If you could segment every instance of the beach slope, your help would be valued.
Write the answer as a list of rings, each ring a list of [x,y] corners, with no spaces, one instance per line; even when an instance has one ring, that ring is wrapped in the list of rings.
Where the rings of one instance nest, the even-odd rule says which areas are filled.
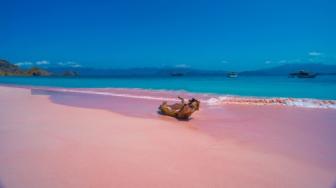
[[[195,121],[181,122],[174,119],[159,117],[155,118],[135,117],[103,109],[79,107],[61,104],[53,102],[48,95],[32,95],[31,89],[0,86],[0,188],[68,188],[79,187],[83,188],[96,187],[213,187],[274,187],[299,188],[334,187],[336,183],[336,169],[335,148],[328,148],[336,139],[324,133],[336,133],[330,119],[336,112],[316,113],[319,117],[310,117],[317,121],[307,125],[307,129],[320,130],[319,137],[310,136],[309,130],[301,130],[290,120],[296,118],[289,114],[311,115],[311,111],[297,109],[292,113],[285,110],[279,110],[284,123],[282,128],[271,131],[264,131],[259,129],[267,129],[269,121],[261,121],[257,116],[278,118],[277,112],[274,108],[250,106],[246,107],[230,105],[226,109],[226,114],[230,114],[228,121],[220,120],[220,124],[226,129],[223,134],[219,134],[218,120],[198,121],[206,118],[207,111],[199,112],[195,117]],[[300,151],[300,141],[306,140],[326,143],[324,148],[304,146],[305,150]],[[247,130],[252,131],[254,136],[248,135],[245,140],[246,130],[242,125],[246,124],[246,115],[241,119],[235,114],[239,112],[253,114],[253,118],[248,118]],[[323,156],[312,158],[306,157],[307,147],[311,155],[323,152]],[[330,121],[322,121],[321,130],[315,127],[320,126],[318,120],[329,117]],[[280,142],[285,149],[278,151],[277,146]],[[241,126],[234,130],[233,125]],[[303,138],[296,141],[293,137]],[[212,127],[212,123],[217,126]]]

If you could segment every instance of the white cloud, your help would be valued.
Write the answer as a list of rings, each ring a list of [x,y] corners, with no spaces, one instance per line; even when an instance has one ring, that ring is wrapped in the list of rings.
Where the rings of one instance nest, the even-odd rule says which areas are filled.
[[[21,62],[15,63],[15,65],[20,66],[29,66],[33,65],[33,63],[28,61],[24,61],[26,62]]]
[[[66,62],[58,62],[57,64],[61,66],[72,67],[76,68],[81,67],[82,67],[82,65],[78,63],[72,61],[68,61]]]
[[[285,64],[289,63],[288,64],[296,63],[300,63],[303,61],[300,59],[292,59],[288,60],[284,59],[282,60],[267,60],[263,63],[266,64]]]
[[[69,66],[73,67],[82,67],[82,65],[78,64],[73,64]]]
[[[264,62],[266,63],[264,64],[271,64],[273,62],[269,60],[268,60]]]
[[[185,64],[179,64],[175,65],[175,67],[180,68],[186,68],[191,67],[189,65]]]
[[[312,63],[315,63],[322,62],[320,59],[314,58],[309,58],[308,61]]]
[[[25,61],[16,63],[15,65],[20,66],[27,66],[42,65],[46,65],[50,64],[49,61],[45,60],[42,60],[40,61],[33,62],[29,61]]]
[[[50,64],[49,61],[43,60],[39,61],[38,62],[37,60],[36,65],[46,65]]]
[[[286,60],[281,60],[277,63],[282,64],[288,63],[288,61]]]
[[[321,56],[322,54],[322,53],[314,51],[310,52],[307,54],[310,56]]]
[[[222,64],[226,64],[230,63],[230,62],[226,60],[222,60],[221,62]]]
[[[287,62],[292,63],[299,63],[303,61],[300,59],[292,59],[294,60],[290,60]]]

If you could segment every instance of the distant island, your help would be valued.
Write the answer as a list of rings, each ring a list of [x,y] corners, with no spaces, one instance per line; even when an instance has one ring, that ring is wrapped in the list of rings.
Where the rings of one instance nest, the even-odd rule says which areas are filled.
[[[68,70],[64,70],[61,74],[56,74],[46,69],[44,69],[37,67],[32,67],[28,69],[23,69],[16,65],[11,63],[8,61],[4,60],[0,60],[0,76],[45,76],[63,76],[67,77],[78,76],[80,75],[75,71]]]
[[[0,60],[0,76],[47,76],[51,75],[51,73],[47,71],[37,67],[33,67],[29,69],[25,70],[20,68],[19,66],[12,64],[9,62],[5,60]]]

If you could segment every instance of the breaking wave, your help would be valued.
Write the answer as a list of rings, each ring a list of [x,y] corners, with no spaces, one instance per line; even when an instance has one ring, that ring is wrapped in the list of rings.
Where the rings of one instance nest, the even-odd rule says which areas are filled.
[[[301,98],[303,99],[297,98],[268,98],[248,97],[226,96],[221,96],[219,97],[214,97],[207,100],[206,103],[213,106],[228,104],[255,105],[274,105],[291,106],[309,108],[315,108],[332,109],[336,109],[336,101],[334,100],[327,100],[311,99]]]

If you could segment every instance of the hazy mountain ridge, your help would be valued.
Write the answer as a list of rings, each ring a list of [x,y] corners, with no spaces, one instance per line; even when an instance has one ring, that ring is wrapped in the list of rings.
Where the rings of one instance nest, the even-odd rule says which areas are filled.
[[[117,69],[105,69],[89,68],[79,67],[77,68],[70,68],[70,70],[78,72],[81,76],[118,76],[122,77],[125,76],[161,76],[171,76],[175,74],[181,74],[185,76],[225,76],[227,72],[227,71],[208,70],[204,70],[188,68],[173,68],[175,67],[157,68],[148,67],[140,68]],[[69,68],[63,68],[56,67],[52,68],[47,69],[54,73],[58,74],[63,72],[67,70],[69,70]]]
[[[245,75],[258,76],[256,75],[263,76],[278,76],[287,75],[290,73],[295,72],[301,70],[303,70],[320,74],[324,75],[329,74],[336,74],[336,65],[323,64],[319,63],[309,63],[301,64],[298,63],[294,64],[286,64],[270,68],[264,69],[260,69],[252,71],[246,71],[240,72],[240,75]]]
[[[226,76],[227,73],[231,71],[228,70],[205,70],[190,68],[181,68],[171,67],[155,68],[149,67],[139,68],[117,69],[105,69],[87,68],[79,67],[77,68],[72,68],[70,69],[77,72],[83,76],[171,76],[175,74],[180,74],[184,76]],[[237,73],[242,76],[286,76],[290,73],[302,70],[313,72],[323,75],[328,74],[336,74],[336,65],[332,65],[312,63],[307,63],[305,64],[287,64],[274,67],[270,68],[254,70],[250,71],[242,71]],[[70,68],[49,68],[50,72],[60,73]]]
[[[29,69],[23,69],[18,66],[11,63],[5,60],[0,60],[0,76],[70,76],[97,76],[106,77],[110,76],[123,77],[134,77],[139,76],[139,77],[172,76],[226,76],[229,70],[204,70],[191,68],[177,67],[168,67],[156,68],[150,67],[138,68],[116,69],[101,69],[97,68],[75,67],[51,67],[43,69],[37,67],[33,67]],[[242,71],[237,73],[242,76],[286,76],[290,73],[302,70],[313,72],[321,75],[325,75],[329,74],[336,75],[336,65],[325,64],[317,63],[310,63],[302,64],[296,63],[298,64],[286,64],[270,68],[254,70],[250,71]]]

